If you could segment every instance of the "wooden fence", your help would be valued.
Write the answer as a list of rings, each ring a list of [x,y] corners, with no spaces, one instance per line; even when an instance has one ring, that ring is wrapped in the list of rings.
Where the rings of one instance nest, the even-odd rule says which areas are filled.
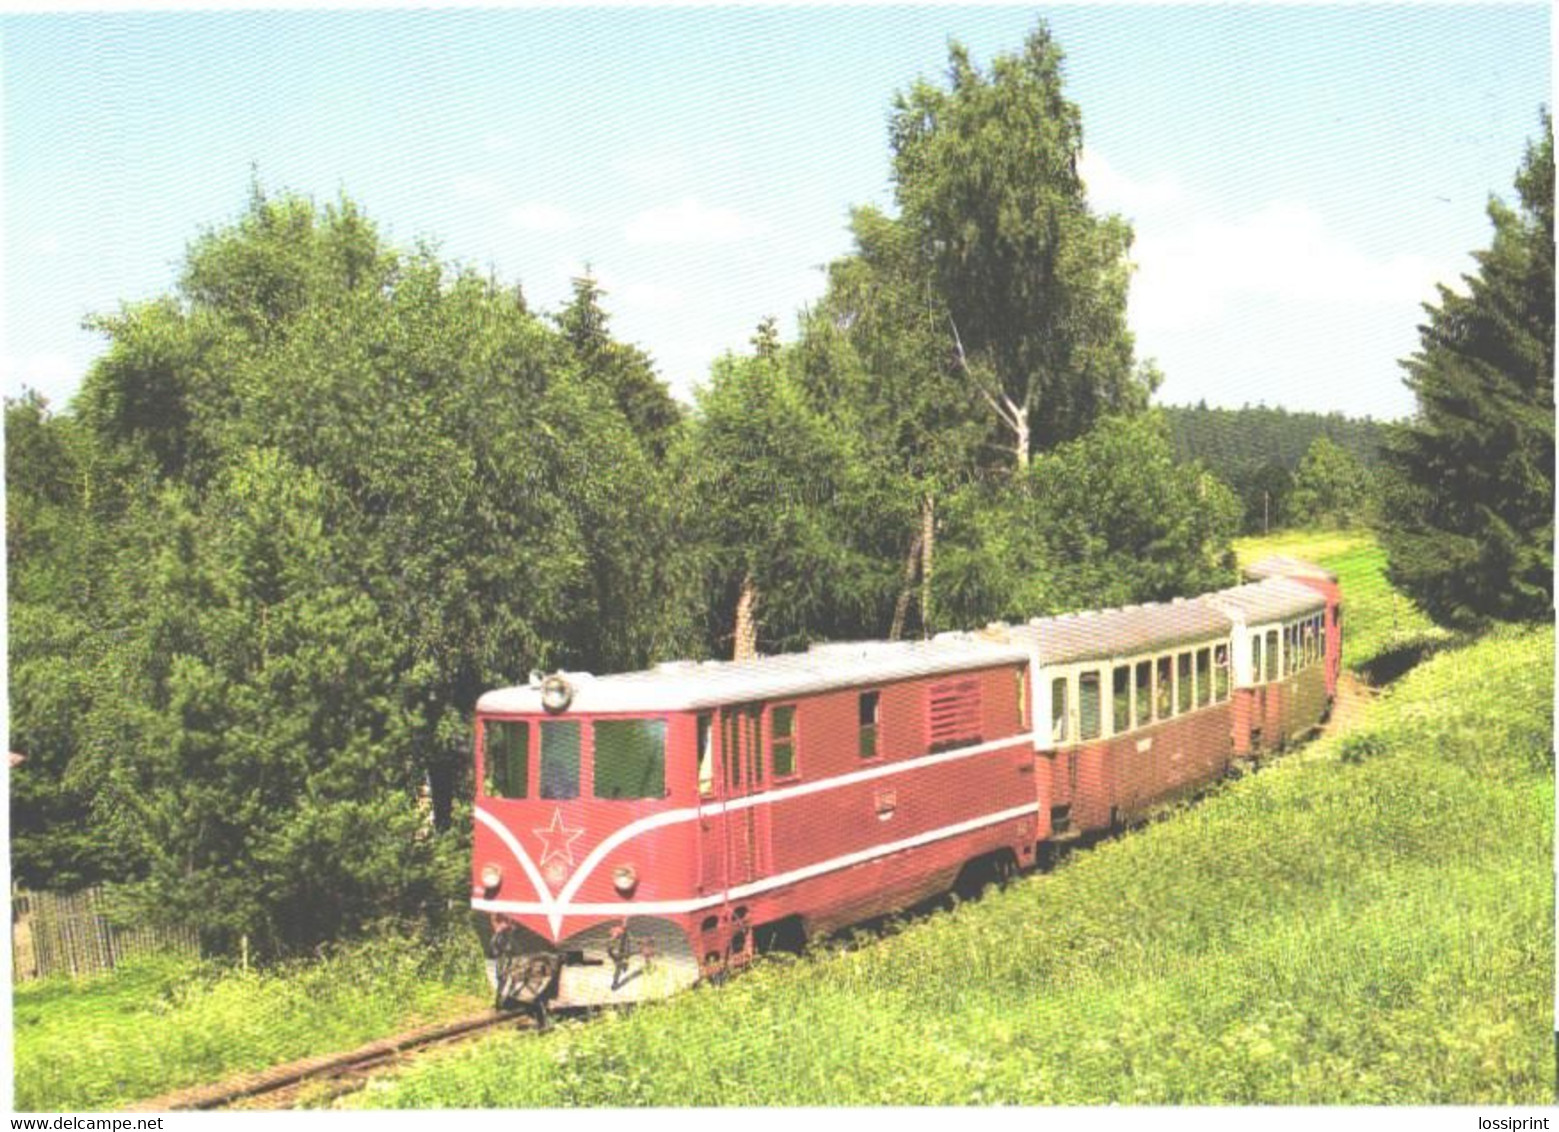
[[[12,890],[13,981],[20,981],[63,974],[75,977],[113,970],[118,963],[133,956],[149,953],[199,954],[198,939],[193,931],[116,924],[111,918],[112,896],[101,887],[65,894]]]

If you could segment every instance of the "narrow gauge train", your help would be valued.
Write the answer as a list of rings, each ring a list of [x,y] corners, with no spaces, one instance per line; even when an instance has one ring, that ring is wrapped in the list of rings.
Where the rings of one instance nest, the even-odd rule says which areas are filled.
[[[944,633],[929,641],[823,644],[803,653],[728,662],[677,662],[612,677],[569,672],[483,695],[477,705],[472,907],[501,1004],[582,1006],[657,998],[743,963],[767,944],[787,945],[920,902],[966,878],[1006,875],[1076,838],[1108,829],[1224,774],[1233,758],[1280,745],[1322,719],[1335,692],[1341,658],[1340,593],[1335,574],[1279,557],[1253,566],[1249,583],[1194,598]]]

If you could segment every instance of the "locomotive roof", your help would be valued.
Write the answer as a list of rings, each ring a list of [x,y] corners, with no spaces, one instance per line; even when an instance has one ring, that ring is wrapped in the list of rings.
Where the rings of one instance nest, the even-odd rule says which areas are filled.
[[[1197,598],[1032,619],[1025,624],[995,624],[980,632],[985,638],[1022,646],[1036,654],[1041,664],[1063,664],[1086,659],[1136,655],[1172,645],[1227,636],[1232,625],[1227,615]]]
[[[1335,583],[1339,580],[1337,574],[1318,565],[1307,561],[1284,555],[1270,555],[1244,568],[1243,572],[1246,577],[1253,580],[1263,580],[1268,578],[1285,577],[1293,578],[1304,577],[1319,579]]]
[[[1274,577],[1206,595],[1203,600],[1225,611],[1231,616],[1247,624],[1275,621],[1321,610],[1325,605],[1325,599],[1321,592],[1303,583],[1283,577]]]
[[[1028,659],[1024,648],[981,640],[935,640],[928,641],[828,643],[814,646],[810,651],[735,661],[675,661],[637,672],[596,677],[586,673],[563,673],[575,689],[569,712],[641,712],[693,710],[733,703],[773,700],[843,688],[1019,663]],[[490,691],[479,697],[478,712],[530,714],[543,712],[539,687],[523,685]]]

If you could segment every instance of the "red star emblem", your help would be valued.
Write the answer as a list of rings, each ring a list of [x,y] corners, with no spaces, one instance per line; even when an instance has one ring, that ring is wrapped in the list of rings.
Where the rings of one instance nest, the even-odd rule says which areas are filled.
[[[574,865],[571,850],[572,843],[585,833],[583,828],[571,828],[566,826],[563,821],[560,808],[555,808],[551,826],[532,830],[542,842],[544,849],[539,863],[543,868],[555,858],[563,858],[571,869]]]

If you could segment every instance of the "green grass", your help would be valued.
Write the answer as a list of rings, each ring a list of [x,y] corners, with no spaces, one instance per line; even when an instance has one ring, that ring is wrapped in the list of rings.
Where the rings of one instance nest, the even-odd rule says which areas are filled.
[[[1329,738],[1147,828],[1075,855],[1059,868],[851,951],[765,964],[729,985],[536,1036],[503,1034],[425,1061],[345,1102],[358,1107],[505,1107],[586,1105],[1211,1104],[1551,1103],[1553,1096],[1553,630],[1503,630],[1472,644],[1452,642],[1390,686],[1354,732]],[[1391,603],[1369,589],[1348,591],[1350,644],[1385,652],[1425,625],[1380,627]],[[1318,557],[1344,574],[1344,587],[1379,576],[1379,556],[1366,535],[1338,539]]]
[[[15,1104],[19,1111],[95,1110],[118,1107],[169,1091],[316,1054],[348,1049],[405,1028],[474,1012],[487,1005],[479,952],[469,932],[461,932],[432,947],[407,940],[383,940],[346,948],[326,959],[264,972],[234,970],[192,960],[148,958],[130,963],[112,974],[79,980],[56,978],[16,985],[13,997]]]

